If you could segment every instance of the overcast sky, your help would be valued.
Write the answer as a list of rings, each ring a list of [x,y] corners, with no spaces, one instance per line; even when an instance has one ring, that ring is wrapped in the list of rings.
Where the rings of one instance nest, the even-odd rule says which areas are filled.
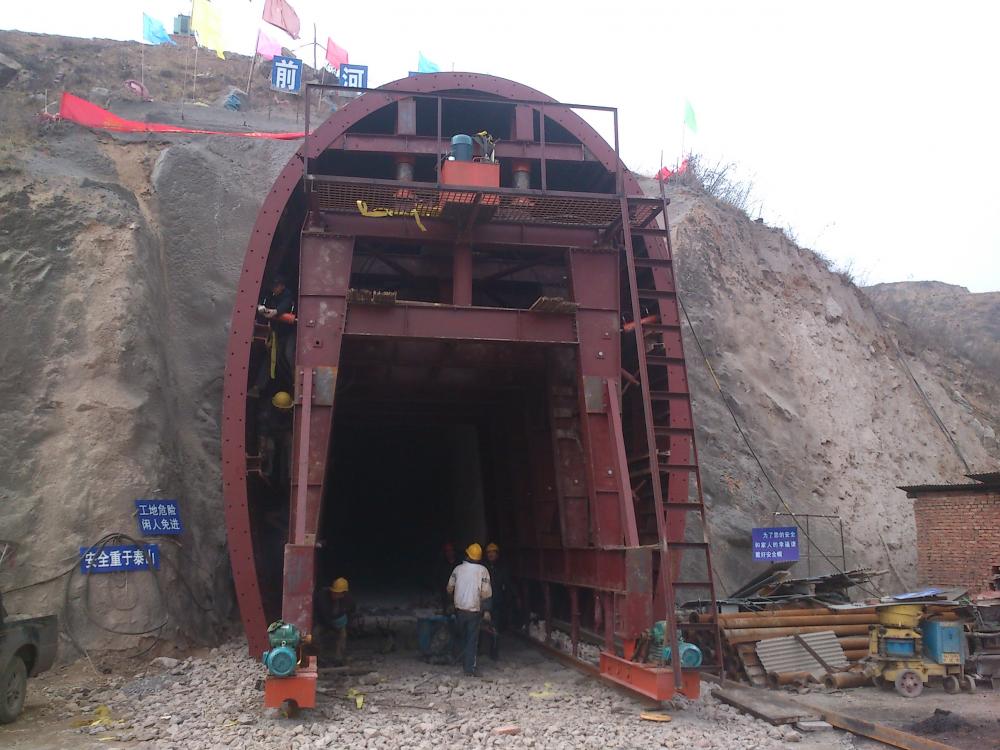
[[[352,62],[370,65],[370,85],[382,84],[415,69],[418,50],[447,70],[484,72],[517,80],[562,100],[619,107],[623,157],[630,168],[651,173],[658,167],[662,150],[669,165],[681,152],[684,102],[688,98],[696,111],[699,132],[684,135],[684,145],[710,163],[736,163],[741,178],[751,180],[766,222],[791,229],[800,242],[852,267],[862,282],[936,279],[982,291],[1000,290],[1000,189],[1000,100],[998,96],[1000,4],[988,2],[720,2],[591,2],[418,3],[291,0],[311,38],[314,20],[322,43],[328,35],[348,51]],[[37,0],[0,3],[0,27],[78,36],[140,39],[143,9],[172,29],[172,15],[191,10],[184,0]],[[212,0],[224,13],[227,50],[251,53],[264,0]]]

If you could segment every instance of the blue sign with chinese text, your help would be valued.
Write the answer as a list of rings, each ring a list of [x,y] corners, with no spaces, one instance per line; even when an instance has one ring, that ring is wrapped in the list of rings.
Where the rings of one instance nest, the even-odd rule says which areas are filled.
[[[340,67],[340,85],[345,86],[359,88],[368,88],[368,66],[344,63]]]
[[[279,56],[274,56],[271,71],[271,89],[280,92],[297,94],[301,93],[303,64],[301,60],[295,58]]]
[[[80,547],[80,570],[82,574],[121,572],[154,569],[159,569],[159,546],[154,544],[140,546],[132,545],[107,545],[100,547]]]
[[[753,559],[771,562],[793,562],[799,560],[798,527],[773,527],[769,528],[752,528],[753,554]]]
[[[177,535],[183,531],[177,500],[157,499],[139,499],[135,501],[137,513],[137,520],[140,533],[146,536],[155,535]]]

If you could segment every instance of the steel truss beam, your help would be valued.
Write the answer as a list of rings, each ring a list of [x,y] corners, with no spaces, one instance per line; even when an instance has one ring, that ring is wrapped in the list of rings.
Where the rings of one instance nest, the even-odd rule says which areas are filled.
[[[328,148],[346,151],[388,153],[399,155],[444,155],[450,151],[450,143],[438,141],[435,137],[399,134],[375,134],[345,133],[335,139]],[[496,145],[495,151],[498,159],[519,159],[540,160],[543,156],[548,161],[587,162],[598,163],[582,144],[572,144],[547,142],[543,150],[540,144],[529,142],[500,141]]]
[[[447,305],[398,303],[394,305],[367,305],[353,304],[347,317],[346,333],[353,336],[375,336],[380,337],[528,343],[573,344],[577,339],[572,315],[481,307],[458,307]]]

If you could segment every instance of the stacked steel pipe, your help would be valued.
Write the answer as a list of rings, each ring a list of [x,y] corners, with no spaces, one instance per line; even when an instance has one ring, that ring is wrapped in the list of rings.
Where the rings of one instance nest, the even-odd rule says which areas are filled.
[[[812,632],[833,631],[849,662],[853,664],[868,656],[868,627],[878,623],[874,608],[853,609],[848,612],[832,610],[825,608],[784,609],[754,612],[723,613],[717,616],[721,629],[726,671],[732,679],[744,676],[754,685],[763,686],[767,684],[767,678],[756,653],[756,644],[762,640]],[[710,622],[713,616],[709,614],[694,615],[695,622]],[[777,676],[778,685],[793,681],[790,676],[785,683],[781,682],[782,676]]]

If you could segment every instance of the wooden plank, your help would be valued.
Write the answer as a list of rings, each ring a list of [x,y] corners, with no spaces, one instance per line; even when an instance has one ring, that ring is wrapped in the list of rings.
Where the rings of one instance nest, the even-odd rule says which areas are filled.
[[[771,691],[748,688],[727,687],[712,690],[712,695],[718,699],[775,726],[792,723],[799,720],[809,720],[818,718],[818,713],[813,709],[802,705]]]

